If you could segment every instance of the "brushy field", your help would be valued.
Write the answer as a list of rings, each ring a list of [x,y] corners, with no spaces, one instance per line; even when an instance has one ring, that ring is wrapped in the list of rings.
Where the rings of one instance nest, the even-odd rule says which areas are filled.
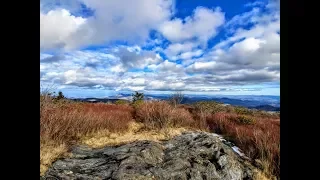
[[[247,156],[255,160],[255,164],[262,169],[265,174],[271,176],[280,176],[280,118],[279,114],[271,114],[261,111],[254,111],[239,107],[224,106],[221,104],[213,102],[201,102],[190,105],[173,105],[165,101],[158,101],[144,102],[132,105],[125,103],[109,104],[72,102],[64,99],[60,100],[56,100],[47,95],[40,95],[40,175],[44,173],[54,160],[62,156],[69,156],[68,151],[71,146],[75,144],[85,144],[95,148],[107,145],[114,145],[126,143],[138,140],[152,140],[156,141],[168,139],[187,130],[199,130],[213,132],[221,134],[241,148]]]
[[[233,142],[244,151],[247,156],[253,159],[260,159],[256,161],[262,169],[266,174],[272,174],[280,176],[280,120],[272,118],[255,117],[254,120],[250,119],[251,117],[241,115],[233,114],[221,113],[217,113],[207,117],[207,123],[210,129],[215,132],[222,134],[228,139]]]

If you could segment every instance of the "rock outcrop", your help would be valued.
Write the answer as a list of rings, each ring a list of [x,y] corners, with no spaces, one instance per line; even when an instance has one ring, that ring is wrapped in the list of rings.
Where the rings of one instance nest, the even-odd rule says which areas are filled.
[[[115,147],[107,147],[100,149],[92,149],[82,146],[75,147],[72,151],[73,157],[57,160],[47,172],[42,179],[84,179],[92,180],[105,179],[134,180],[154,179],[161,180],[184,180],[188,179],[195,180],[206,180],[221,179],[230,180],[253,179],[255,168],[235,153],[230,147],[225,144],[216,136],[210,133],[198,132],[188,132],[164,142],[140,141],[135,142]]]

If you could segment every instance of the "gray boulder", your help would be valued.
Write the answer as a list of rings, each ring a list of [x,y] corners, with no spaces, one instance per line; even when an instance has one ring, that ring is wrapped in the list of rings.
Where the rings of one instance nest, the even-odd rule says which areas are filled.
[[[84,179],[93,180],[111,179],[124,180],[147,180],[151,179],[168,180],[208,180],[221,179],[230,180],[253,179],[255,168],[235,153],[230,147],[225,144],[216,136],[209,133],[199,132],[187,132],[168,141],[159,143],[150,141],[138,141],[116,147],[107,147],[100,149],[92,149],[82,146],[75,147],[72,151],[73,156],[69,158],[57,160],[46,173],[43,179],[80,180]]]

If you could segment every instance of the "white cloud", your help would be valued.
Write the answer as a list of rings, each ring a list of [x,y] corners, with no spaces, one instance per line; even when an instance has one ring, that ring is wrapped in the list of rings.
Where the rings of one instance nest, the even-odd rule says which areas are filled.
[[[137,86],[141,86],[145,85],[145,79],[143,78],[134,78],[136,79],[132,79],[132,81],[129,81],[133,84],[131,85]]]
[[[80,68],[82,69],[73,70],[69,70],[65,72],[61,78],[62,83],[68,85],[68,84],[73,85],[79,86],[92,87],[98,85],[107,87],[111,87],[113,88],[118,85],[118,84],[117,80],[113,77],[109,75],[109,76],[99,73],[94,73],[93,69],[89,68]]]
[[[224,55],[219,57],[218,61],[226,62],[231,64],[244,65],[238,67],[240,68],[248,67],[255,68],[263,68],[275,63],[280,65],[280,56],[276,55],[280,52],[280,36],[276,33],[270,33],[259,39],[253,38],[248,38],[233,45],[229,49]]]
[[[260,12],[260,8],[253,8],[251,11],[243,13],[244,14],[240,14],[235,16],[225,24],[225,27],[228,28],[232,28],[232,26],[237,25],[244,25],[250,23],[248,22],[253,22],[254,20],[253,18],[259,14]]]
[[[147,66],[152,64],[156,64],[160,62],[161,60],[161,58],[155,53],[151,51],[145,51],[137,53],[138,52],[131,52],[127,49],[123,48],[120,48],[118,52],[116,54],[120,59],[121,64],[120,67],[125,70],[133,68],[137,68],[142,69]]]
[[[238,26],[238,28],[237,29],[232,31],[233,35],[225,40],[215,45],[215,49],[224,48],[231,44],[236,42],[242,39],[251,38],[261,39],[262,38],[269,34],[280,32],[280,14],[279,10],[275,4],[277,4],[277,2],[272,0],[265,6],[268,10],[267,13],[261,13],[261,11],[256,8],[249,12],[244,13],[240,15],[237,15],[230,20],[227,24],[227,25]],[[244,25],[249,23],[250,22],[254,24],[252,27],[245,29],[240,26]]]
[[[280,8],[280,0],[269,0],[269,2],[266,7],[270,9],[274,9],[279,10]]]
[[[131,52],[137,52],[135,53],[140,54],[141,50],[141,47],[140,47],[136,45],[136,46],[127,47],[127,50]]]
[[[71,44],[75,46],[90,44],[95,44],[107,42],[115,40],[122,40],[134,42],[142,42],[148,38],[150,30],[155,29],[163,22],[171,16],[171,1],[161,0],[156,0],[152,1],[146,0],[138,0],[132,3],[126,0],[111,1],[89,0],[84,0],[84,3],[95,11],[95,17],[88,18],[88,22],[78,31],[73,36]]]
[[[202,70],[209,69],[213,69],[213,68],[216,64],[216,62],[212,61],[210,62],[196,62],[191,66],[190,67],[196,70]]]
[[[226,40],[221,42],[216,45],[215,46],[216,49],[220,48],[224,48],[224,47],[241,39],[246,38],[261,38],[263,35],[274,32],[279,32],[280,30],[280,20],[277,20],[266,25],[260,24],[255,25],[253,28],[247,30],[240,28],[238,29],[234,35]]]
[[[230,52],[235,54],[238,55],[242,56],[248,53],[250,53],[254,52],[260,48],[262,43],[266,43],[263,40],[257,39],[250,37],[252,38],[248,38],[240,42],[236,43],[232,46],[230,48]]]
[[[251,37],[243,40],[234,44],[226,50],[220,49],[213,49],[211,53],[206,54],[204,57],[197,61],[187,67],[187,71],[193,73],[203,73],[218,74],[223,72],[232,73],[232,71],[237,71],[245,69],[250,69],[259,70],[263,69],[267,67],[271,71],[280,71],[280,35],[276,33],[269,33],[259,39]]]
[[[86,18],[72,16],[68,10],[64,9],[59,9],[55,10],[52,10],[47,13],[44,13],[40,11],[40,48],[47,49],[53,48],[64,47],[68,42],[71,34],[76,32],[78,28],[86,22]]]
[[[137,0],[133,3],[126,0],[109,1],[93,0],[81,0],[86,6],[94,11],[94,16],[86,18],[72,16],[67,10],[54,9],[46,14],[40,12],[40,17],[42,46],[46,48],[62,48],[71,49],[91,45],[108,42],[115,40],[120,40],[142,42],[148,38],[150,30],[157,29],[159,25],[170,18],[171,14],[172,4],[172,0],[155,0],[151,1],[147,0]]]
[[[206,61],[208,62],[196,62],[193,64],[189,65],[186,69],[187,72],[194,73],[205,73],[214,74],[218,74],[222,72],[228,72],[228,73],[232,70],[238,69],[237,68],[237,66],[235,65],[222,62],[210,61]]]
[[[124,86],[129,86],[133,87],[137,86],[142,87],[140,86],[145,86],[146,81],[145,78],[140,77],[136,78],[134,77],[128,77],[130,78],[123,79],[122,82]]]
[[[181,54],[178,58],[181,59],[189,59],[195,57],[197,57],[203,54],[203,50],[199,49],[198,50],[191,52],[186,52]]]
[[[245,4],[246,7],[250,7],[261,6],[265,4],[264,2],[258,1],[254,1],[256,2],[252,2]]]
[[[122,65],[117,65],[113,67],[111,67],[111,72],[120,73],[126,72],[126,71],[125,67],[124,69]]]
[[[193,16],[189,16],[183,20],[178,18],[168,21],[164,22],[159,29],[163,36],[169,40],[173,42],[179,42],[192,39],[193,38],[197,38],[197,40],[205,44],[208,40],[216,35],[218,31],[217,29],[223,24],[225,20],[224,13],[222,13],[220,7],[213,10],[203,7],[197,7],[194,12]]]
[[[180,90],[184,89],[185,85],[183,82],[174,82],[168,83],[164,81],[158,80],[153,81],[149,82],[149,83],[146,87],[147,90]]]
[[[69,70],[64,73],[64,77],[66,80],[65,79],[65,84],[69,84],[75,81],[76,81],[77,77],[77,74],[75,70]]]
[[[164,51],[167,56],[172,57],[170,56],[175,56],[183,52],[191,51],[193,48],[197,46],[197,44],[195,43],[189,42],[185,42],[187,43],[177,43],[171,44],[167,47],[165,51]]]
[[[192,64],[198,60],[195,58],[192,59],[186,59],[181,62],[181,64],[185,67],[190,65],[191,64]]]
[[[168,72],[175,73],[183,72],[183,70],[182,66],[173,62],[171,62],[167,60],[165,60],[165,61],[157,65],[153,64],[147,67],[150,69],[156,71]]]
[[[251,11],[234,17],[228,24],[239,28],[234,31],[233,35],[222,41],[213,47],[211,51],[203,56],[200,61],[196,61],[187,67],[187,72],[192,73],[201,73],[210,74],[211,76],[204,79],[209,83],[217,82],[225,84],[234,83],[249,83],[272,82],[279,81],[280,73],[280,33],[280,19],[279,12],[273,10],[267,14],[261,14],[256,10]],[[245,19],[249,19],[252,23],[256,23],[250,28],[244,29],[240,26],[246,24]]]
[[[272,72],[264,70],[253,71],[245,70],[240,70],[237,72],[235,72],[231,74],[222,76],[219,76],[219,81],[225,81],[238,82],[236,81],[243,82],[249,82],[254,81],[252,82],[257,82],[262,81],[260,82],[274,80],[279,80],[279,74],[275,72]]]

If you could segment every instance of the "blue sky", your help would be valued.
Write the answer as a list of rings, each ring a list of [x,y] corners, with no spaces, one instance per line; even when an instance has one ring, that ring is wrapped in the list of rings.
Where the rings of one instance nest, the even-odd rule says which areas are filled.
[[[265,1],[246,1],[242,0],[232,1],[201,0],[197,1],[189,0],[137,0],[133,2],[128,0],[107,1],[97,0],[72,0],[68,1],[52,0],[40,0],[40,81],[43,87],[54,87],[70,97],[86,97],[90,96],[103,97],[126,91],[141,91],[147,93],[169,93],[175,91],[182,91],[189,94],[259,95],[280,95],[280,19],[279,0]]]

